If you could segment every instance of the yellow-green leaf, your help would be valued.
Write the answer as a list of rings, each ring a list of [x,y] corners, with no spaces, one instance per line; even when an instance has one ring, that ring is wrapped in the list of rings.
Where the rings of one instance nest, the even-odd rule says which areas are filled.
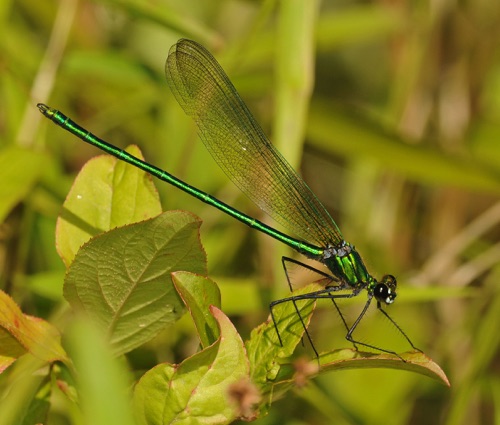
[[[23,314],[15,302],[4,292],[0,290],[0,373],[22,355],[28,352],[40,359],[47,362],[52,362],[66,359],[66,355],[60,344],[60,336],[58,331],[50,324],[44,320]]]
[[[139,169],[110,156],[105,155],[94,158],[87,162],[78,175],[64,203],[62,212],[57,222],[56,235],[57,249],[66,266],[70,265],[78,249],[93,236],[117,227],[151,218],[161,213],[161,207],[158,195],[151,178],[148,174]],[[142,154],[136,146],[130,146],[126,151],[142,159]]]
[[[251,416],[247,410],[243,415],[242,409],[232,395],[235,388],[244,383],[248,383],[249,366],[242,340],[229,319],[217,307],[211,307],[211,312],[220,326],[220,337],[214,344],[185,360],[180,365],[161,364],[146,373],[135,387],[134,402],[138,417],[138,423],[142,425],[161,425],[175,423],[179,425],[195,424],[229,424],[239,416]]]

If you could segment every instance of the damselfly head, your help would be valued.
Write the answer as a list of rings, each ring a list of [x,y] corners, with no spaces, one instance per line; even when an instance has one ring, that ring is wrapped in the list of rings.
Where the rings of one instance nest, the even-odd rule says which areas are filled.
[[[386,304],[392,304],[397,296],[396,292],[397,282],[395,277],[391,275],[385,275],[379,283],[375,287],[374,291],[374,295],[378,302],[382,302]]]

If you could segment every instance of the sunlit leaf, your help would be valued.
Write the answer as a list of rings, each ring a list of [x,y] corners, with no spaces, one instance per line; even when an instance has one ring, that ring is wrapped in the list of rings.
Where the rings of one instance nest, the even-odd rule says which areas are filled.
[[[62,212],[57,222],[56,237],[58,252],[65,264],[69,266],[79,248],[93,236],[114,228],[156,216],[162,211],[158,195],[150,176],[144,172],[113,157],[105,155],[94,158],[87,162],[78,175],[64,203]],[[126,151],[142,159],[141,151],[135,146],[131,146]]]
[[[135,388],[134,401],[138,414],[138,423],[143,425],[186,424],[229,424],[241,414],[241,408],[231,395],[235,385],[248,380],[249,366],[242,340],[228,318],[214,306],[210,310],[220,326],[220,337],[214,344],[188,358],[178,365],[160,364],[145,374]]]
[[[321,365],[320,370],[324,372],[334,370],[368,368],[386,368],[411,371],[417,373],[433,378],[450,387],[449,380],[444,372],[438,364],[424,354],[418,351],[413,351],[399,354],[400,357],[392,354],[384,353],[370,353],[358,351],[351,349],[342,349],[322,354],[319,360]]]

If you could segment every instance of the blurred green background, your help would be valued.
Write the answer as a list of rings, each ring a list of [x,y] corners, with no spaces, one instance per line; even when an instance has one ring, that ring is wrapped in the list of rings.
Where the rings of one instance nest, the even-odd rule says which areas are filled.
[[[35,107],[38,101],[54,106],[104,139],[123,147],[134,142],[141,147],[147,160],[253,216],[266,219],[224,176],[197,139],[194,125],[178,107],[165,82],[164,63],[170,46],[181,37],[195,39],[214,53],[264,129],[331,212],[347,240],[356,245],[374,276],[391,273],[399,277],[399,297],[389,311],[414,342],[443,367],[451,382],[451,390],[420,375],[388,370],[357,370],[326,374],[274,404],[260,424],[500,424],[499,324],[500,308],[500,3],[496,0],[437,1],[269,0],[94,0],[3,0],[0,5],[2,27],[0,139],[1,288],[12,295],[26,313],[56,321],[65,304],[61,293],[65,270],[54,245],[55,221],[74,177],[85,161],[99,152],[46,121]],[[279,257],[292,253],[269,239],[165,184],[157,184],[165,209],[186,209],[203,218],[202,240],[208,255],[210,276],[222,286],[223,310],[231,315],[243,337],[268,315],[267,303],[288,293]],[[187,317],[146,347],[128,355],[129,365],[138,374],[161,361],[179,362],[198,347]],[[324,302],[314,316],[311,333],[319,351],[349,346],[330,305]],[[52,412],[51,424],[71,423],[67,405],[59,400]],[[367,319],[367,338],[373,342],[383,341],[383,333]],[[312,356],[307,344],[302,354]]]

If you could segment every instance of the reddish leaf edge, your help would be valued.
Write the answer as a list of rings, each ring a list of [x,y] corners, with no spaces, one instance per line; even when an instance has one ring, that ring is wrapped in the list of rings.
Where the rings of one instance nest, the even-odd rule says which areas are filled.
[[[386,368],[391,369],[404,370],[420,374],[431,378],[449,387],[451,386],[450,381],[440,366],[424,353],[416,350],[405,352],[398,355],[386,353],[375,353],[359,351],[350,348],[346,348],[320,354],[319,360],[319,373],[335,370],[369,368]]]

